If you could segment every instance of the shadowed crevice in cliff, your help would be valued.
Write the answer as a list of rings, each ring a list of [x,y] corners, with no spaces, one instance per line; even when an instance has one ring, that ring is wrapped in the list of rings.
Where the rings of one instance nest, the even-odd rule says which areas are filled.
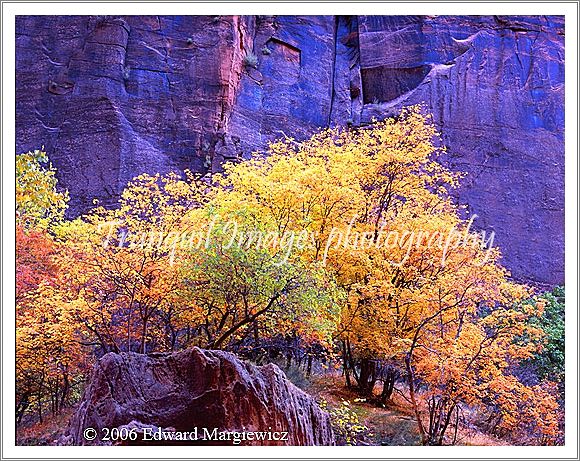
[[[422,82],[431,69],[431,65],[422,65],[417,67],[407,68],[391,68],[383,66],[371,68],[362,69],[363,92],[365,105],[378,102],[389,102],[418,87]]]

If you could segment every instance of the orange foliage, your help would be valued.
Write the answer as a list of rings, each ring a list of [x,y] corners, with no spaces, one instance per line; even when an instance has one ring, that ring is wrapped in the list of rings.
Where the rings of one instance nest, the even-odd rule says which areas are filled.
[[[17,226],[17,307],[18,389],[22,413],[34,398],[40,408],[45,394],[58,409],[74,381],[92,357],[110,351],[162,352],[196,345],[251,354],[260,348],[295,339],[307,350],[340,351],[347,383],[354,379],[359,390],[371,400],[376,381],[384,382],[380,402],[384,406],[398,377],[402,377],[423,444],[453,443],[463,414],[475,412],[485,418],[488,429],[499,435],[522,430],[533,443],[552,444],[556,435],[558,406],[550,383],[529,387],[516,378],[513,366],[535,354],[543,332],[527,321],[542,305],[521,304],[531,290],[512,282],[500,262],[500,253],[465,221],[449,193],[461,178],[436,161],[444,153],[430,119],[420,107],[410,107],[397,117],[360,130],[328,129],[301,143],[290,140],[271,144],[268,154],[243,163],[226,165],[224,174],[214,176],[212,185],[191,174],[140,175],[127,186],[116,209],[97,207],[81,219],[62,221],[63,199],[54,190],[53,171],[49,172],[40,204],[28,189],[44,182],[37,164],[29,173],[30,158],[21,159],[23,215],[32,215]],[[256,246],[256,230],[280,245]],[[231,244],[227,225],[236,221],[236,245]],[[208,245],[182,245],[207,239]]]

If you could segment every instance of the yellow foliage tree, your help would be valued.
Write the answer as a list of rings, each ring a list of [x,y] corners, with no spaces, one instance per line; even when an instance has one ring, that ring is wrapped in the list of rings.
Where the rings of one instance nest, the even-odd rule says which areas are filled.
[[[519,430],[533,434],[533,440],[551,444],[557,431],[557,405],[550,382],[531,387],[518,380],[513,366],[536,352],[542,332],[529,320],[542,305],[521,303],[531,291],[511,281],[492,239],[474,231],[450,195],[461,178],[437,162],[444,150],[429,117],[421,107],[409,107],[399,115],[363,129],[327,129],[300,143],[290,139],[270,145],[269,151],[246,162],[225,165],[223,174],[214,176],[211,183],[191,174],[140,175],[127,186],[116,209],[97,207],[83,218],[61,222],[64,199],[56,193],[53,170],[40,170],[33,156],[21,158],[17,216],[26,217],[20,228],[18,315],[19,386],[22,395],[42,394],[46,389],[63,389],[75,363],[83,363],[79,343],[100,354],[112,351],[150,352],[196,346],[233,350],[255,359],[258,349],[271,355],[303,349],[311,360],[315,350],[340,354],[346,383],[380,406],[386,405],[398,381],[413,410],[422,444],[455,443],[462,411],[469,410],[485,416],[487,425],[498,434]],[[58,281],[34,275],[51,272],[55,263],[59,269]],[[36,190],[40,190],[39,203],[32,201]],[[376,396],[376,383],[382,383],[382,390]]]
[[[342,342],[343,365],[348,385],[353,375],[360,391],[367,397],[374,398],[373,390],[377,381],[383,381],[383,390],[378,400],[383,406],[391,393],[397,376],[404,375],[423,444],[441,444],[461,405],[485,406],[493,389],[499,401],[497,376],[510,380],[509,363],[529,357],[530,347],[516,347],[512,345],[518,336],[536,334],[523,326],[528,315],[514,307],[528,293],[525,288],[512,283],[499,263],[499,253],[484,236],[473,232],[470,223],[460,218],[461,211],[448,193],[459,184],[460,175],[451,172],[436,161],[442,151],[430,118],[418,107],[410,107],[399,116],[357,131],[337,129],[324,131],[301,144],[289,139],[272,145],[269,152],[250,161],[226,167],[225,175],[218,179],[224,190],[217,196],[223,205],[234,211],[244,204],[255,222],[268,223],[278,234],[308,232],[308,245],[293,255],[309,263],[321,262],[344,291],[346,299],[334,337]],[[516,415],[506,407],[504,413],[504,425]],[[502,363],[490,359],[492,352],[503,356]],[[417,394],[418,382],[427,386],[428,391]],[[551,422],[543,433],[549,436],[555,429]],[[485,365],[496,367],[492,375]],[[509,327],[498,328],[510,319]]]

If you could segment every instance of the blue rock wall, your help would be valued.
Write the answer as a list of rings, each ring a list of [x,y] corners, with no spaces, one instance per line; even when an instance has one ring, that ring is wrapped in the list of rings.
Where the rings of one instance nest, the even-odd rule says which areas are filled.
[[[442,16],[216,16],[38,17],[17,17],[17,152],[45,146],[71,196],[72,214],[87,209],[95,198],[112,205],[128,180],[139,173],[187,169],[203,172],[219,170],[224,161],[246,158],[281,136],[305,138],[321,127],[349,124],[356,126],[397,113],[402,106],[423,102],[433,114],[449,153],[442,161],[454,169],[468,172],[457,199],[480,217],[474,222],[478,228],[496,232],[496,239],[515,278],[545,287],[564,282],[564,21],[562,17]]]

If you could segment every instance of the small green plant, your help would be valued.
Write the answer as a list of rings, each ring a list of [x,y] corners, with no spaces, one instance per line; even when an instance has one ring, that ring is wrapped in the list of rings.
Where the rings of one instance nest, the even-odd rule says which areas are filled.
[[[124,80],[128,80],[130,76],[130,72],[131,68],[129,66],[125,66],[123,70],[123,76]]]
[[[532,366],[541,380],[548,379],[563,384],[565,373],[565,287],[555,287],[551,292],[547,292],[526,300],[523,304],[534,306],[537,313],[527,321],[533,326],[541,329],[544,333],[540,340],[534,340],[542,345],[539,350],[523,363]],[[541,310],[536,307],[541,303],[543,308]]]
[[[205,154],[204,161],[204,167],[205,169],[209,169],[211,167],[212,163],[212,157],[211,150],[210,152],[211,147],[210,143],[207,141],[203,141],[201,148],[202,152]]]
[[[372,101],[372,104],[380,104],[380,100],[376,97],[374,97]]]
[[[205,165],[203,165],[205,169],[209,169],[211,167],[212,163],[212,158],[210,154],[209,153],[205,155],[204,164]]]
[[[261,50],[262,54],[265,55],[269,55],[273,52],[265,45],[264,46]]]
[[[244,56],[243,61],[244,65],[247,67],[257,68],[258,64],[258,59],[257,55],[252,52],[249,52]]]
[[[362,442],[366,437],[371,435],[368,427],[360,422],[359,417],[356,412],[352,409],[351,405],[347,400],[342,400],[338,406],[334,407],[329,406],[325,399],[321,399],[319,404],[321,408],[329,413],[334,433],[335,433],[337,445],[356,445]]]

